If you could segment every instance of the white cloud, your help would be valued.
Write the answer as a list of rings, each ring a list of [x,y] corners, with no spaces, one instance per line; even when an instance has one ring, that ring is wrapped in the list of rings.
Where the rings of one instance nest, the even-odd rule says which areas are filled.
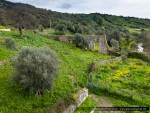
[[[131,16],[145,18],[150,18],[150,8],[149,3],[150,5],[150,0],[8,0],[14,2],[19,2],[28,3],[37,6],[37,7],[50,9],[56,11],[64,12],[75,13],[92,13],[96,12],[108,14],[118,15]]]

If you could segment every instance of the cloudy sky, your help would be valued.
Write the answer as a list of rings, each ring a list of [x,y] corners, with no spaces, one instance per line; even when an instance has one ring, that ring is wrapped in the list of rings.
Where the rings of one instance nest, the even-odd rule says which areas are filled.
[[[149,18],[150,20],[150,0],[9,0],[7,1],[18,2],[27,3],[33,5],[37,7],[43,8],[50,9],[54,11],[64,12],[73,13],[92,13],[96,12],[104,14],[122,15],[125,16],[131,16],[143,18]]]

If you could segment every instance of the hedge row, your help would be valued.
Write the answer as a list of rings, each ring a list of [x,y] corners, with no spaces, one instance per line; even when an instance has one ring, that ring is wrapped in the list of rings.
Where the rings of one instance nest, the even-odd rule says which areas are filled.
[[[147,62],[150,63],[150,56],[148,56],[142,53],[134,52],[130,52],[129,54],[128,52],[128,57],[131,58],[137,58]]]

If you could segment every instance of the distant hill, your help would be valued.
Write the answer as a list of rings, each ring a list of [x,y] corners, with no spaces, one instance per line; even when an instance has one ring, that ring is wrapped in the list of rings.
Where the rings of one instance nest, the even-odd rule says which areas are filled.
[[[51,26],[54,27],[60,22],[67,25],[69,30],[72,32],[73,32],[75,28],[76,30],[81,31],[83,28],[85,32],[86,30],[90,29],[90,32],[97,31],[101,26],[105,26],[106,30],[107,28],[112,29],[118,29],[126,27],[135,28],[150,28],[150,20],[148,19],[143,19],[131,17],[116,16],[112,15],[95,13],[87,14],[74,14],[62,13],[44,9],[37,8],[31,5],[20,3],[13,3],[5,0],[1,0],[0,3],[0,25],[4,25],[17,26],[17,20],[18,14],[22,14],[22,18],[23,26],[26,28],[31,29],[38,28],[39,25],[42,25],[44,27],[49,27],[50,25],[50,20],[51,22]]]

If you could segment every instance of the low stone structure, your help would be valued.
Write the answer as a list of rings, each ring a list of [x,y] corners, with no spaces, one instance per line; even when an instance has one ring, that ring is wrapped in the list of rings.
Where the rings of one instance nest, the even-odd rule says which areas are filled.
[[[78,108],[85,100],[88,96],[88,89],[84,88],[85,89],[80,90],[77,95],[78,95],[77,97],[76,104]]]
[[[72,43],[73,37],[74,36],[60,36],[59,39],[59,41],[68,43]]]
[[[100,66],[110,64],[108,63],[118,62],[122,61],[122,56],[118,57],[117,57],[113,59],[100,61],[96,62],[95,61],[96,66]]]
[[[66,110],[62,112],[65,113],[74,113],[75,109],[76,111],[77,106],[75,105],[71,105],[67,108],[66,109]]]
[[[74,112],[76,109],[78,107],[85,101],[88,96],[88,89],[84,88],[80,90],[79,91],[76,95],[76,100],[75,105],[71,105],[64,110],[63,113],[74,113]]]

